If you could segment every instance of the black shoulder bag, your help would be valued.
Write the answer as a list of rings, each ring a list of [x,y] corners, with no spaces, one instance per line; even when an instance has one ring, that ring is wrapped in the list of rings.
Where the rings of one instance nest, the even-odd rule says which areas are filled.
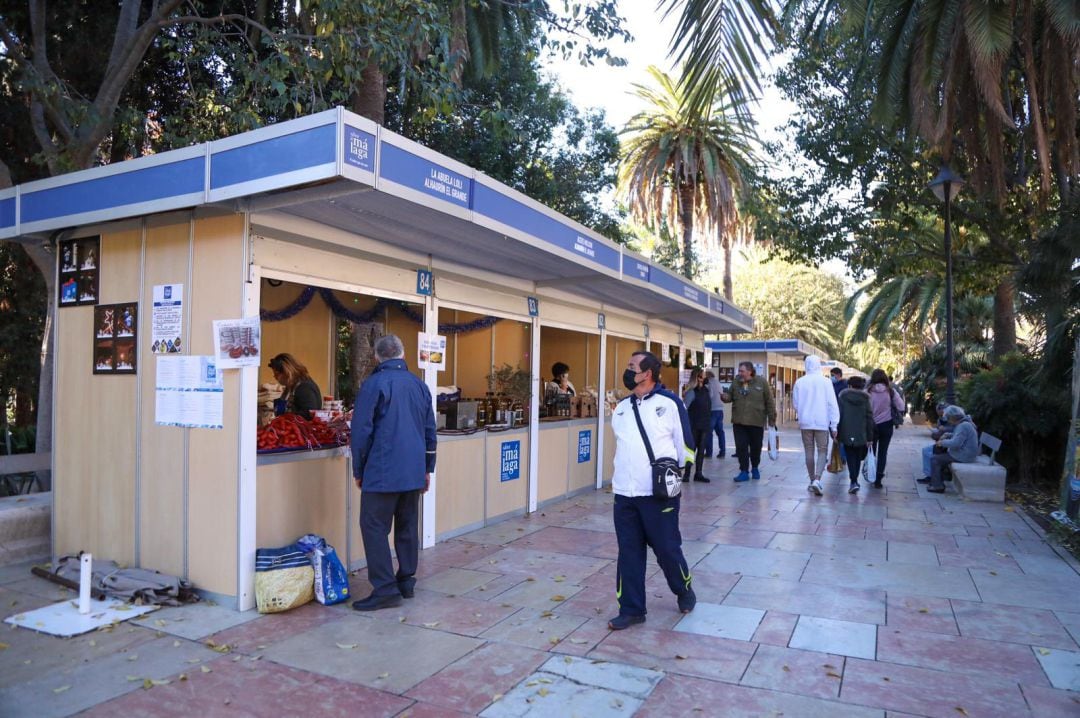
[[[639,430],[649,458],[652,471],[652,482],[653,496],[659,498],[674,498],[679,496],[681,492],[682,474],[679,464],[675,458],[666,457],[656,458],[641,419],[638,407],[639,400],[631,399],[631,404]]]

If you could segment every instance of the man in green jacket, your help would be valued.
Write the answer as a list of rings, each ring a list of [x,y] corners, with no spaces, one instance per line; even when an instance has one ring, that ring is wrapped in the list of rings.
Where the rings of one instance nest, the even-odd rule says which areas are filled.
[[[732,425],[740,471],[734,480],[740,482],[760,479],[759,468],[765,423],[775,427],[777,418],[774,397],[767,381],[756,374],[756,370],[751,362],[745,361],[739,364],[736,381],[722,394],[722,401],[732,404]]]

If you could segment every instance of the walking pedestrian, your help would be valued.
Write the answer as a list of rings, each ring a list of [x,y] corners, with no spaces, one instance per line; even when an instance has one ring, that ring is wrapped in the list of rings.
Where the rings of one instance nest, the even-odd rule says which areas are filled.
[[[708,451],[711,446],[711,438],[714,433],[718,441],[715,457],[723,459],[726,455],[726,439],[724,427],[724,415],[722,399],[722,388],[713,370],[709,369],[706,372],[706,384],[709,391],[711,406],[711,425],[710,440],[707,445],[707,456],[713,452]]]
[[[616,444],[612,485],[614,496],[613,518],[618,547],[616,589],[619,613],[608,621],[609,630],[622,630],[646,621],[646,601],[645,582],[647,547],[651,548],[682,613],[689,613],[697,605],[690,570],[682,551],[679,524],[680,497],[666,498],[654,496],[651,463],[645,437],[655,457],[675,458],[680,465],[695,460],[688,414],[681,401],[660,384],[661,362],[650,352],[635,352],[630,358],[622,377],[624,386],[632,393],[616,405],[611,421]]]
[[[805,463],[809,480],[808,491],[820,497],[823,493],[821,478],[828,461],[828,442],[830,437],[835,439],[837,426],[840,418],[836,394],[833,389],[833,383],[822,374],[821,359],[813,354],[804,359],[805,374],[795,381],[792,393],[792,400],[799,424],[804,451]]]
[[[879,368],[872,371],[867,391],[870,395],[876,429],[874,447],[877,464],[876,476],[874,483],[875,488],[881,488],[886,468],[888,450],[894,431],[892,416],[893,407],[902,413],[906,409],[903,400],[894,388],[884,370]]]
[[[830,371],[830,378],[835,393],[838,398],[841,392],[849,386],[849,382],[843,379],[843,370],[839,367],[833,367]]]
[[[777,417],[774,397],[765,379],[758,376],[752,362],[744,361],[738,365],[736,379],[722,395],[722,401],[732,403],[732,418],[733,432],[740,472],[733,480],[740,482],[760,479],[759,469],[765,422],[775,428]]]
[[[937,445],[946,449],[945,453],[934,454],[931,459],[931,481],[927,491],[934,493],[944,493],[944,469],[953,463],[973,463],[979,454],[978,432],[972,420],[960,406],[950,405],[944,410],[944,417],[950,422],[951,434],[946,438],[938,439]]]
[[[711,403],[710,394],[705,384],[705,372],[699,368],[694,368],[691,373],[690,385],[684,396],[684,402],[688,412],[696,459],[694,466],[693,480],[707,483],[711,480],[703,475],[703,454],[707,438],[711,431]],[[688,466],[683,480],[691,479]]]
[[[838,440],[845,450],[849,475],[849,486],[848,493],[855,494],[860,487],[858,479],[861,466],[867,455],[869,443],[873,440],[875,429],[873,414],[869,395],[864,391],[865,381],[863,377],[853,376],[847,383],[847,388],[840,392],[838,401],[840,416],[837,434]]]
[[[360,388],[355,404],[351,432],[354,480],[361,491],[360,526],[367,564],[368,578],[373,588],[370,596],[352,603],[354,610],[369,611],[400,605],[402,598],[413,597],[419,550],[419,498],[429,487],[431,473],[435,468],[437,435],[431,395],[426,384],[408,370],[401,339],[394,335],[386,335],[377,340],[374,348],[378,366]],[[398,569],[395,575],[388,539],[392,522]]]

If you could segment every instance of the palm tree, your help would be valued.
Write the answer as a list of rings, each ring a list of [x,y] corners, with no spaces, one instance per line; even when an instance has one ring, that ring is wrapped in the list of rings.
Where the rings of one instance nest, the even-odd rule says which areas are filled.
[[[693,239],[695,226],[725,228],[736,219],[737,198],[751,162],[756,135],[744,101],[719,94],[713,95],[702,113],[690,111],[686,103],[686,88],[653,65],[647,69],[656,86],[636,85],[636,94],[648,102],[650,107],[631,118],[622,132],[626,137],[618,177],[619,191],[627,197],[630,211],[635,218],[652,225],[666,221],[669,227],[679,226],[682,233],[682,273],[688,277],[694,276]]]

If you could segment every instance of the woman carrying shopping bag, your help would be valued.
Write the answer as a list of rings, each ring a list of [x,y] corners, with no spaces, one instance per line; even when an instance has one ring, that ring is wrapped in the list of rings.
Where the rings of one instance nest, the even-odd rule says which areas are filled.
[[[862,377],[854,376],[849,379],[848,388],[840,392],[838,399],[840,414],[837,439],[844,447],[847,460],[850,484],[848,492],[852,494],[859,492],[860,485],[858,480],[861,464],[867,457],[870,443],[873,439],[875,430],[874,417],[869,395],[864,391],[865,381]],[[881,488],[880,482],[875,482],[874,487]]]
[[[876,430],[872,445],[877,459],[876,471],[873,476],[876,488],[880,488],[885,474],[888,451],[895,426],[893,418],[895,409],[901,416],[907,410],[902,398],[892,385],[885,371],[879,368],[872,372],[867,392],[869,392]]]

